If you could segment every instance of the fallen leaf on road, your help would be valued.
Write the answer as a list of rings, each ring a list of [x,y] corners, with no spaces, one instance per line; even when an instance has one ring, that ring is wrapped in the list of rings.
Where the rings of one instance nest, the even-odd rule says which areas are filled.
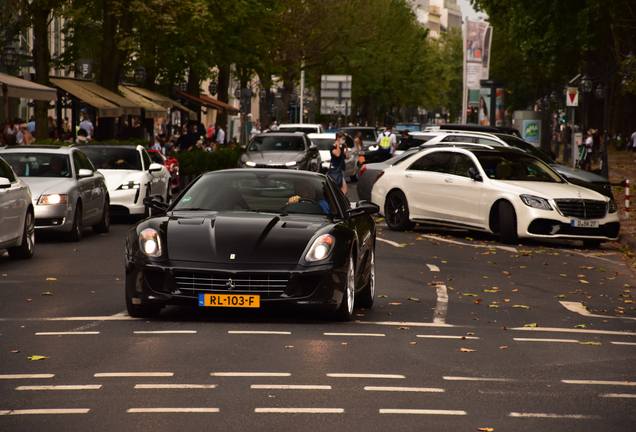
[[[578,281],[581,283],[589,284],[589,281],[583,280]]]
[[[587,328],[585,324],[579,324],[581,325],[576,325],[575,328]]]
[[[505,346],[500,346],[499,349],[506,349],[509,347]]]
[[[515,289],[511,290],[511,292],[517,292],[518,290],[519,289]]]
[[[481,291],[491,293],[496,293],[501,292],[501,290],[493,289],[485,289]]]
[[[479,428],[476,430],[480,431],[491,432],[495,430],[492,428]]]
[[[514,308],[518,308],[531,309],[529,306],[523,305],[513,305]]]
[[[18,353],[21,351],[17,350],[13,350],[13,351],[10,352],[12,353]]]
[[[417,342],[410,342],[411,345],[413,345],[417,344]]]
[[[508,328],[504,326],[505,327],[500,328],[503,330],[508,330]]]
[[[396,329],[403,330],[408,330],[411,328],[407,327],[399,327]]]
[[[419,302],[420,300],[416,298],[408,298],[408,300],[412,301]]]
[[[462,348],[458,351],[465,352],[474,352],[477,350]]]
[[[340,344],[344,345],[348,345],[348,343],[344,342]]]
[[[523,326],[525,327],[538,327],[538,324],[536,323],[530,323],[532,324],[527,324]]]
[[[490,305],[487,306],[493,308],[497,308],[501,307],[499,305],[495,305],[492,304]]]
[[[528,267],[525,266],[519,266],[520,269],[524,269]]]
[[[483,276],[483,279],[487,279],[490,277],[486,276]]]
[[[504,299],[504,302],[510,302],[510,299]]]
[[[564,274],[560,274],[561,277],[565,277],[568,275]]]
[[[288,345],[289,346],[285,346],[285,348],[294,348],[294,346]]]
[[[468,296],[475,296],[475,297],[478,295],[470,293],[466,293],[460,292],[461,295]]]
[[[387,295],[378,295],[378,298],[387,298]]]
[[[389,305],[402,305],[402,303],[389,303]]]
[[[54,278],[46,278],[47,281],[55,281],[58,279]]]
[[[27,302],[31,302],[33,300],[31,299],[27,299]]]
[[[41,294],[43,295],[54,295],[50,292],[45,292],[43,293]]]
[[[33,361],[45,359],[49,358],[50,357],[35,355],[33,356],[28,357],[28,359]]]
[[[482,300],[483,299],[476,299],[478,300],[474,301],[475,304],[479,304]]]
[[[603,268],[601,268],[600,267],[599,272],[606,272],[607,270]]]
[[[475,334],[472,332],[468,332],[467,335],[470,336]]]
[[[579,344],[586,345],[602,345],[602,343],[598,342],[579,342]]]
[[[564,295],[559,295],[555,296],[555,298],[566,298],[566,296]]]
[[[511,273],[507,271],[503,271],[503,274],[508,275],[512,274]]]
[[[464,239],[472,241],[473,239],[474,241],[474,239],[470,237],[467,237]]]

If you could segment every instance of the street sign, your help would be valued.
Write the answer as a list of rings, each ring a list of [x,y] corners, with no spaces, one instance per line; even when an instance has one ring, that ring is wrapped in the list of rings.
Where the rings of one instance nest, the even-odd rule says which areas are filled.
[[[345,108],[346,110],[346,105],[344,104],[338,104],[333,106],[333,109],[340,112],[344,112]]]
[[[347,116],[350,114],[351,107],[352,87],[352,76],[348,75],[321,75],[321,101],[320,110],[322,114],[337,114],[341,113]]]
[[[577,87],[568,87],[566,93],[566,106],[569,107],[576,107],[578,106],[578,102],[579,92]]]

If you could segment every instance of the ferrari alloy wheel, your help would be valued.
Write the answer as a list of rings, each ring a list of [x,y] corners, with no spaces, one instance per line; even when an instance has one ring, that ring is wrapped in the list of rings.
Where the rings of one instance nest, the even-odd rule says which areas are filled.
[[[370,308],[373,306],[375,294],[376,277],[375,274],[375,252],[373,246],[368,256],[369,264],[369,278],[367,284],[363,290],[356,299],[356,305],[363,308]]]
[[[414,224],[409,219],[410,214],[406,197],[400,190],[394,190],[388,194],[385,204],[385,219],[389,228],[395,231],[405,231],[413,228]]]
[[[355,295],[355,276],[354,261],[351,257],[349,261],[349,268],[347,273],[347,277],[345,289],[343,293],[343,298],[339,308],[338,309],[335,314],[336,321],[350,321],[353,315]]]
[[[19,246],[7,249],[11,258],[20,259],[30,259],[34,254],[34,239],[35,235],[34,216],[32,212],[28,211],[26,214],[22,242]]]

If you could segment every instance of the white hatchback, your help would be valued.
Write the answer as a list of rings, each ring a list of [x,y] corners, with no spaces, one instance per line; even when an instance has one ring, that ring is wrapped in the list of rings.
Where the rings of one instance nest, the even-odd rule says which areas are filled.
[[[620,226],[616,203],[609,198],[589,189],[570,184],[539,159],[515,149],[465,144],[458,144],[454,146],[433,148],[416,153],[401,163],[385,169],[373,187],[371,200],[379,206],[391,230],[408,230],[416,223],[431,223],[499,234],[503,243],[516,244],[518,238],[561,238],[582,239],[586,247],[598,247],[602,241],[613,240],[618,237]]]
[[[32,196],[29,186],[15,174],[10,165],[0,158],[0,249],[7,249],[11,258],[28,259],[34,255],[34,211],[32,201]]]

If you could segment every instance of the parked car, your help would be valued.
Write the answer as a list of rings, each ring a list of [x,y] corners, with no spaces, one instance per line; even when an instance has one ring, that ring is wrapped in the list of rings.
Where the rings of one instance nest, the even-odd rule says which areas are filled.
[[[302,170],[308,171],[319,172],[321,165],[321,157],[317,146],[312,144],[307,135],[301,132],[269,132],[259,134],[254,137],[247,148],[246,153],[242,154],[238,162],[238,168],[272,168]]]
[[[164,165],[153,163],[146,149],[142,146],[107,144],[91,144],[78,146],[86,154],[98,171],[104,175],[111,201],[111,213],[119,215],[139,215],[148,216],[147,210],[143,203],[143,197],[158,194],[162,196],[166,202],[171,202],[172,192],[170,174]]]
[[[613,199],[611,185],[608,179],[594,173],[570,167],[556,162],[538,148],[516,136],[503,133],[470,132],[455,130],[431,130],[429,131],[412,133],[406,142],[400,144],[394,154],[400,154],[404,149],[420,144],[431,145],[441,143],[476,143],[497,146],[516,147],[540,159],[549,165],[566,179],[580,186],[587,187],[603,194]]]
[[[323,173],[327,173],[331,160],[331,148],[335,140],[336,134],[324,133],[326,134],[309,134],[308,137],[314,145],[318,146],[322,162],[320,171]],[[359,154],[358,149],[353,140],[350,136],[345,135],[346,144],[349,149],[349,158],[345,160],[346,165],[345,172],[345,177],[350,177],[352,181],[357,179],[359,167]]]
[[[355,138],[358,132],[362,133],[361,139],[362,141],[362,155],[365,159],[365,163],[374,162],[380,160],[379,153],[379,146],[375,144],[379,135],[375,127],[343,127],[341,131],[354,138]]]
[[[177,159],[171,156],[165,156],[158,150],[153,149],[149,149],[148,152],[152,162],[164,165],[170,173],[171,179],[171,185],[173,194],[179,190],[179,164]]]
[[[69,239],[73,241],[81,241],[84,226],[92,226],[94,232],[107,233],[110,227],[110,218],[109,195],[103,175],[97,171],[85,154],[76,147],[48,146],[19,146],[0,150],[2,156],[14,169],[18,175],[32,190],[36,230],[68,233]]]
[[[0,250],[7,249],[10,257],[20,259],[30,259],[34,254],[35,249],[34,234],[34,210],[32,202],[32,195],[29,187],[24,180],[20,179],[6,161],[0,157]]]
[[[315,133],[325,133],[324,127],[320,124],[282,124],[278,126],[278,130],[282,132],[301,132],[306,134]]]
[[[407,230],[417,222],[451,226],[499,234],[501,241],[507,244],[516,244],[519,238],[558,238],[581,239],[586,247],[598,247],[602,241],[617,239],[620,226],[616,203],[609,198],[591,190],[570,184],[538,158],[515,149],[457,144],[452,147],[435,147],[415,153],[401,163],[385,169],[373,188],[372,199],[380,208],[391,230]]]
[[[132,225],[126,237],[126,277],[125,300],[129,314],[134,317],[156,316],[165,305],[188,305],[206,307],[287,307],[313,309],[334,315],[335,319],[347,321],[353,317],[354,299],[359,307],[371,307],[375,296],[375,224],[371,215],[379,210],[377,206],[366,202],[352,209],[348,200],[331,179],[322,174],[284,170],[235,169],[205,173],[199,177],[170,205],[163,203],[162,197],[149,197],[144,201],[156,211],[164,213]]]

